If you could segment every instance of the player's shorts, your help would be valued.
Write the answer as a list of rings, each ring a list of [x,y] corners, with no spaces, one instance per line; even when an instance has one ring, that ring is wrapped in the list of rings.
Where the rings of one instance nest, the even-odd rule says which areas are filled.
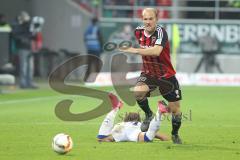
[[[141,128],[140,130],[141,123],[139,122],[122,122],[117,124],[116,124],[112,130],[111,134],[116,142],[121,142],[126,141],[137,142],[138,140],[139,133],[141,133]]]
[[[182,99],[181,90],[178,81],[175,76],[173,76],[169,78],[165,78],[159,79],[155,77],[150,76],[144,73],[141,73],[140,77],[138,78],[137,83],[140,82],[144,83],[148,86],[150,90],[148,94],[147,93],[148,98],[150,96],[150,92],[156,89],[157,88],[159,88],[159,91],[162,96],[169,102],[174,102],[178,101]]]

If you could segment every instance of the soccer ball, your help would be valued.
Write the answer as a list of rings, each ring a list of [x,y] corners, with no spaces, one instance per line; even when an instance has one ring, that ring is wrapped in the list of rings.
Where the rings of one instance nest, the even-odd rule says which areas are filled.
[[[58,134],[53,138],[52,144],[52,147],[54,151],[60,154],[65,154],[71,151],[71,150],[73,146],[72,138],[69,135],[62,133]]]

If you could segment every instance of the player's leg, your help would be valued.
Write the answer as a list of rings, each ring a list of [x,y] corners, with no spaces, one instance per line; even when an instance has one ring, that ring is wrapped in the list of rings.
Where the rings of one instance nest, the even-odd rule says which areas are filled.
[[[146,84],[142,82],[138,82],[134,88],[134,93],[137,103],[142,110],[143,110],[145,114],[145,118],[141,126],[141,130],[144,131],[146,131],[148,129],[150,122],[151,121],[153,117],[153,113],[150,108],[148,102],[147,95],[149,92],[149,88]]]
[[[173,143],[177,144],[181,144],[182,142],[180,136],[179,138],[179,133],[178,133],[181,126],[182,114],[181,110],[180,109],[180,101],[175,101],[177,102],[170,102],[168,103],[168,107],[169,107],[172,114],[172,130],[171,135],[172,133],[172,139]]]
[[[107,114],[100,127],[97,138],[100,139],[104,139],[108,137],[109,135],[110,137],[111,131],[114,125],[114,121],[117,113],[119,109],[114,109],[116,110],[112,110]]]
[[[154,118],[151,121],[148,129],[147,132],[142,132],[139,134],[138,141],[141,142],[151,142],[155,137],[160,127],[161,117],[162,113],[160,111],[158,106],[158,109],[156,113]]]
[[[115,94],[110,93],[109,96],[109,97],[111,101],[112,106],[112,110],[107,114],[100,127],[97,138],[98,138],[99,141],[104,141],[106,142],[113,141],[113,139],[111,135],[110,136],[111,132],[111,131],[114,125],[114,121],[117,114],[117,113],[122,106],[122,102],[119,100],[118,100],[117,96],[113,95]]]
[[[145,112],[146,116],[152,116],[153,113],[152,112],[149,106],[147,96],[145,95],[147,95],[149,91],[149,87],[144,83],[140,82],[138,82],[134,88],[134,94],[137,102],[140,108]]]
[[[155,134],[155,138],[156,138],[162,141],[169,141],[170,140],[169,136],[166,135],[158,132]]]
[[[177,144],[181,144],[182,142],[179,136],[179,133],[178,133],[181,126],[182,114],[180,108],[180,101],[182,98],[181,91],[177,80],[175,76],[168,79],[166,79],[166,81],[172,84],[172,89],[168,92],[164,91],[167,93],[162,95],[168,102],[168,108],[171,113],[172,113],[172,139],[173,143]],[[159,85],[160,92],[162,93],[162,88],[164,88],[163,86]]]
[[[143,122],[141,126],[141,130],[144,132],[147,131],[148,128],[151,120],[152,120],[153,116],[153,112],[151,110],[149,106],[147,97],[149,96],[150,92],[150,91],[154,90],[154,86],[156,88],[153,84],[155,83],[146,75],[142,73],[140,77],[139,76],[138,81],[134,88],[134,94],[137,102],[140,108],[144,111],[145,115],[145,120],[144,118]]]

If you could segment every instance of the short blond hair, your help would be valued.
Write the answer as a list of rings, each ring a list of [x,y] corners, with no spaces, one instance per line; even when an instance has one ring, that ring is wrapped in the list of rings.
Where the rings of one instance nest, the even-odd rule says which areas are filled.
[[[158,10],[155,8],[147,8],[143,9],[142,13],[142,17],[146,11],[150,11],[154,13],[157,19],[158,17]]]

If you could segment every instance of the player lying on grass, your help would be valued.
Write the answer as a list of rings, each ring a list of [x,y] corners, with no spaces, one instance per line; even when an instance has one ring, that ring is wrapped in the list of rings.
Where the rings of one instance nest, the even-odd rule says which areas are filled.
[[[139,113],[135,113],[133,112],[126,115],[123,122],[119,123],[114,126],[114,120],[116,116],[118,111],[122,108],[123,104],[114,94],[110,93],[109,96],[110,99],[112,104],[112,109],[107,115],[102,123],[97,137],[99,142],[120,142],[124,141],[141,142],[150,142],[155,138],[157,138],[163,141],[166,141],[170,139],[165,135],[159,133],[158,131],[160,126],[161,118],[162,113],[166,113],[167,111],[163,103],[159,102],[158,105],[158,109],[154,118],[151,120],[149,128],[146,132],[142,132],[141,130],[141,126],[140,117]]]

